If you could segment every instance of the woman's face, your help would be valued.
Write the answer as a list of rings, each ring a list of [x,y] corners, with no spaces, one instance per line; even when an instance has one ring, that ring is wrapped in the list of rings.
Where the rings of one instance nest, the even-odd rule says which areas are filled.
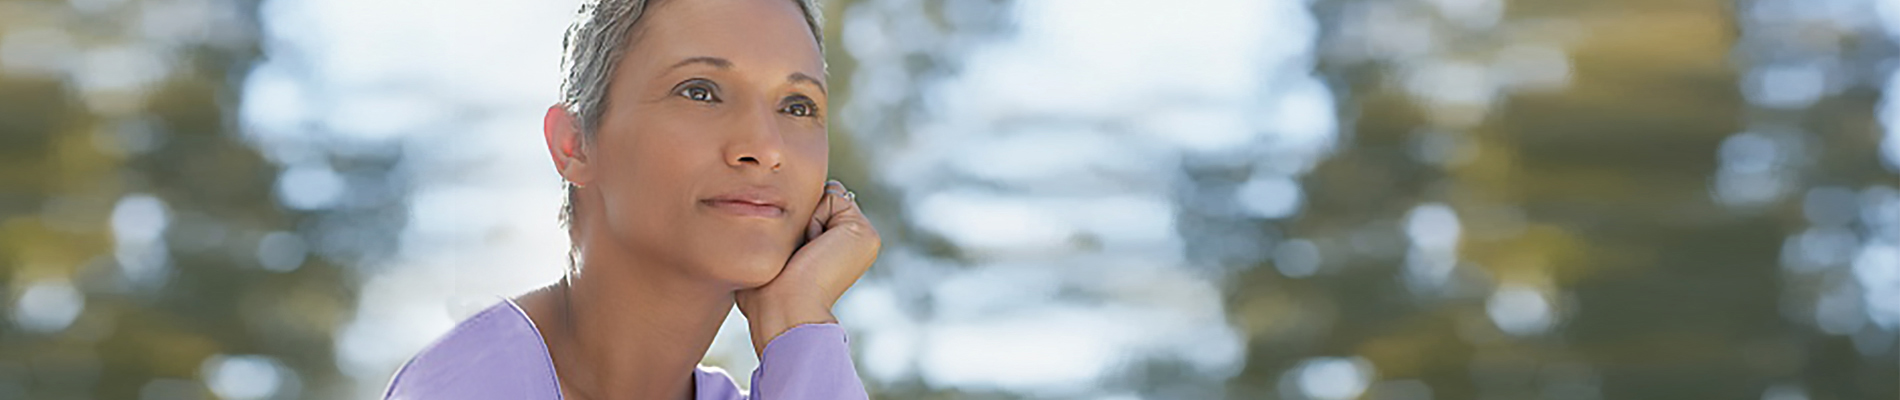
[[[656,2],[638,24],[632,44],[613,75],[605,110],[589,156],[594,178],[587,185],[597,212],[580,218],[600,218],[592,234],[609,236],[593,243],[620,246],[655,259],[664,267],[683,267],[689,273],[750,289],[774,279],[797,246],[823,192],[828,165],[824,63],[815,39],[797,5],[788,0],[673,0]]]

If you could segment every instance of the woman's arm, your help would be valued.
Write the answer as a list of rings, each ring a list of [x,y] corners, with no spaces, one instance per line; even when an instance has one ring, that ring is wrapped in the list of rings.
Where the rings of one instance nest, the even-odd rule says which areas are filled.
[[[868,399],[868,395],[856,371],[851,358],[844,329],[836,324],[808,324],[790,328],[764,347],[759,367],[752,373],[752,384],[747,399],[758,400]]]

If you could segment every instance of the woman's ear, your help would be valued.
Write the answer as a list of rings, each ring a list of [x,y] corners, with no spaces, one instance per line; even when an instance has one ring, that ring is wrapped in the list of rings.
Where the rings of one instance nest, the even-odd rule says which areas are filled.
[[[548,108],[544,117],[544,135],[552,158],[559,174],[566,180],[578,186],[585,186],[591,183],[592,173],[583,146],[583,139],[572,116],[563,105],[557,104]]]

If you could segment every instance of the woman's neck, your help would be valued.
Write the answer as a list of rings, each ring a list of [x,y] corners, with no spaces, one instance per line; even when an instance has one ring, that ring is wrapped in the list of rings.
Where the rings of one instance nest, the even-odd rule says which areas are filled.
[[[550,351],[565,398],[589,400],[622,399],[689,399],[693,396],[695,370],[734,303],[732,291],[678,272],[684,269],[656,265],[605,252],[582,252],[581,266],[560,283],[522,297],[536,305],[529,315],[536,320]]]

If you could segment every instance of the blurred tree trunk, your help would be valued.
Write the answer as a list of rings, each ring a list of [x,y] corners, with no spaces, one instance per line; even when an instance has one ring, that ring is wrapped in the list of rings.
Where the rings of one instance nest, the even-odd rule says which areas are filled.
[[[1249,271],[1230,301],[1232,316],[1252,337],[1247,366],[1235,383],[1242,398],[1276,393],[1286,372],[1308,356],[1359,356],[1374,364],[1379,381],[1369,387],[1369,398],[1406,398],[1417,391],[1403,381],[1423,382],[1431,398],[1759,398],[1774,385],[1796,384],[1816,399],[1895,398],[1894,356],[1862,357],[1843,338],[1818,336],[1812,327],[1789,319],[1781,251],[1784,239],[1801,230],[1801,182],[1776,199],[1754,207],[1725,204],[1713,186],[1725,142],[1775,116],[1744,100],[1742,76],[1748,66],[1732,51],[1742,39],[1735,4],[1719,1],[1457,2],[1337,0],[1313,5],[1326,25],[1320,70],[1334,82],[1348,130],[1344,144],[1306,180],[1310,206],[1286,233],[1318,242],[1327,273],[1304,279],[1287,278],[1269,266]],[[1850,88],[1815,105],[1793,123],[1801,143],[1879,136],[1871,110],[1878,99],[1878,86]],[[1821,174],[1826,183],[1859,186],[1894,181],[1865,147],[1827,144],[1815,154],[1842,155],[1854,161]],[[1541,299],[1549,322],[1544,330],[1507,326],[1521,298],[1502,295],[1505,288],[1524,288]],[[1420,233],[1455,240],[1450,264],[1436,267],[1419,247]],[[1455,213],[1455,229],[1432,229],[1418,218],[1438,204]],[[1527,84],[1523,73],[1555,72],[1564,78],[1558,86]],[[1421,283],[1416,277],[1442,273],[1442,281]],[[1877,40],[1857,44],[1885,48]]]
[[[97,3],[88,8],[38,1],[0,1],[0,32],[10,50],[0,70],[0,276],[12,320],[0,334],[0,398],[213,398],[208,380],[230,371],[224,361],[238,360],[253,373],[224,376],[228,384],[263,385],[281,398],[332,397],[347,383],[337,370],[332,341],[333,330],[350,316],[356,290],[348,268],[364,265],[379,253],[344,251],[323,240],[326,233],[387,244],[403,222],[400,214],[389,214],[390,201],[306,211],[284,209],[276,196],[280,169],[251,146],[236,115],[246,75],[259,54],[256,4],[248,1],[206,2],[194,8],[166,2]],[[345,173],[386,176],[394,160],[371,158],[335,159]],[[328,229],[335,217],[360,218],[367,213],[381,215],[362,231],[341,232]]]

